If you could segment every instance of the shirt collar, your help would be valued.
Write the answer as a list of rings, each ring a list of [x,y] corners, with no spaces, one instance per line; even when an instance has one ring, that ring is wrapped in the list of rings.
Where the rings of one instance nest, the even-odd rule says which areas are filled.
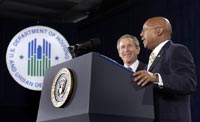
[[[161,43],[152,51],[155,55],[156,57],[162,48],[169,40],[167,40]]]
[[[133,68],[131,69],[135,72],[139,64],[139,60],[137,59],[132,65],[128,66],[124,64],[124,67],[129,68],[127,67]]]

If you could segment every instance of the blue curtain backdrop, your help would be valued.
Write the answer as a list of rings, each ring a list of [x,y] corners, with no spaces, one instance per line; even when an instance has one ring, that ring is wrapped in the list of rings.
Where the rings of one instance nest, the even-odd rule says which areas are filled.
[[[161,0],[163,1],[157,0],[152,0],[148,1],[142,0],[133,1],[129,0],[128,3],[123,5],[118,8],[113,9],[113,12],[104,13],[103,17],[95,18],[80,23],[79,28],[80,33],[79,38],[83,39],[87,39],[93,37],[100,37],[103,42],[103,46],[102,53],[122,63],[118,56],[116,48],[116,42],[118,38],[122,35],[127,33],[135,35],[140,41],[140,34],[142,26],[146,19],[150,17],[157,16],[163,16],[169,19],[173,27],[173,33],[172,38],[173,42],[174,42],[186,45],[190,50],[194,58],[194,61],[196,65],[196,73],[199,82],[200,74],[200,47],[199,49],[200,43],[200,23],[199,25],[200,19],[200,1],[196,0],[188,1],[190,0]],[[200,113],[200,85],[198,82],[197,87],[197,91],[192,95],[191,100],[192,116],[193,122],[200,122],[199,111]],[[149,51],[143,48],[142,41],[141,43],[142,50],[139,59],[145,63],[147,63],[148,58],[149,54]]]
[[[99,37],[102,41],[102,48],[100,52],[101,53],[121,63],[123,63],[118,56],[116,48],[116,42],[118,38],[122,35],[127,33],[135,35],[140,40],[140,34],[143,24],[147,18],[155,16],[163,16],[169,19],[173,27],[173,34],[172,39],[174,42],[186,45],[192,53],[196,66],[196,72],[199,82],[200,74],[200,64],[199,66],[200,58],[200,47],[199,49],[200,43],[200,23],[199,25],[200,17],[200,0],[161,0],[148,0],[150,1],[142,0],[129,0],[129,1],[102,14],[87,19],[76,24],[64,23],[35,22],[30,21],[18,20],[20,21],[12,20],[0,20],[0,55],[1,59],[0,64],[0,114],[4,117],[9,120],[15,120],[17,119],[23,121],[35,122],[37,114],[38,105],[39,105],[40,92],[32,91],[23,88],[14,81],[9,74],[6,65],[5,59],[7,47],[12,37],[21,30],[29,26],[34,25],[45,25],[53,28],[60,32],[68,41],[71,44],[79,43],[90,39],[95,37]],[[200,113],[200,86],[198,82],[197,91],[192,95],[191,100],[192,116],[193,122],[200,122],[199,111]],[[148,50],[144,49],[142,43],[141,44],[142,49],[140,54],[139,59],[145,63],[147,63],[149,52]]]
[[[5,20],[0,20],[0,60],[1,58],[0,65],[0,113],[2,121],[3,119],[8,122],[15,121],[17,120],[21,122],[35,122],[36,120],[40,97],[41,91],[32,91],[24,88],[14,81],[9,72],[6,65],[6,54],[7,48],[12,38],[20,31],[30,26],[39,25],[48,26],[56,30],[62,34],[70,44],[77,43],[78,38],[77,37],[77,32],[76,25],[72,24],[60,23],[36,22],[34,22],[30,21],[3,19]]]

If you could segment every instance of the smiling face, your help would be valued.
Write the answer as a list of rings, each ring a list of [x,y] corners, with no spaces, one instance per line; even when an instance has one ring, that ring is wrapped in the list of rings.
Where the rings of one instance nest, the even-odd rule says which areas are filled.
[[[138,55],[140,51],[140,47],[136,45],[136,42],[135,44],[132,38],[123,38],[119,40],[118,45],[118,53],[121,58],[122,59],[124,64],[128,66],[129,66],[137,60]]]

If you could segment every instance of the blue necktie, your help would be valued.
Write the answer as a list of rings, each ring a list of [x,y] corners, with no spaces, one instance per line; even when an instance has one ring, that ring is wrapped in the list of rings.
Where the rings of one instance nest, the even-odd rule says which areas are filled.
[[[127,67],[128,70],[133,71],[131,67]]]

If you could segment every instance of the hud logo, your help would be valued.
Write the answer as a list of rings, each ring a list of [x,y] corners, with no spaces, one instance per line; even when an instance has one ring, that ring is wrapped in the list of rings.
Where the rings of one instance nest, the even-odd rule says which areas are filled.
[[[44,79],[46,69],[47,69],[52,66],[72,59],[71,55],[68,51],[69,44],[66,40],[60,33],[53,29],[45,26],[34,26],[26,28],[15,35],[9,44],[6,55],[6,61],[9,72],[15,81],[22,86],[31,90],[38,90],[38,91],[42,90],[43,82],[43,77]]]

